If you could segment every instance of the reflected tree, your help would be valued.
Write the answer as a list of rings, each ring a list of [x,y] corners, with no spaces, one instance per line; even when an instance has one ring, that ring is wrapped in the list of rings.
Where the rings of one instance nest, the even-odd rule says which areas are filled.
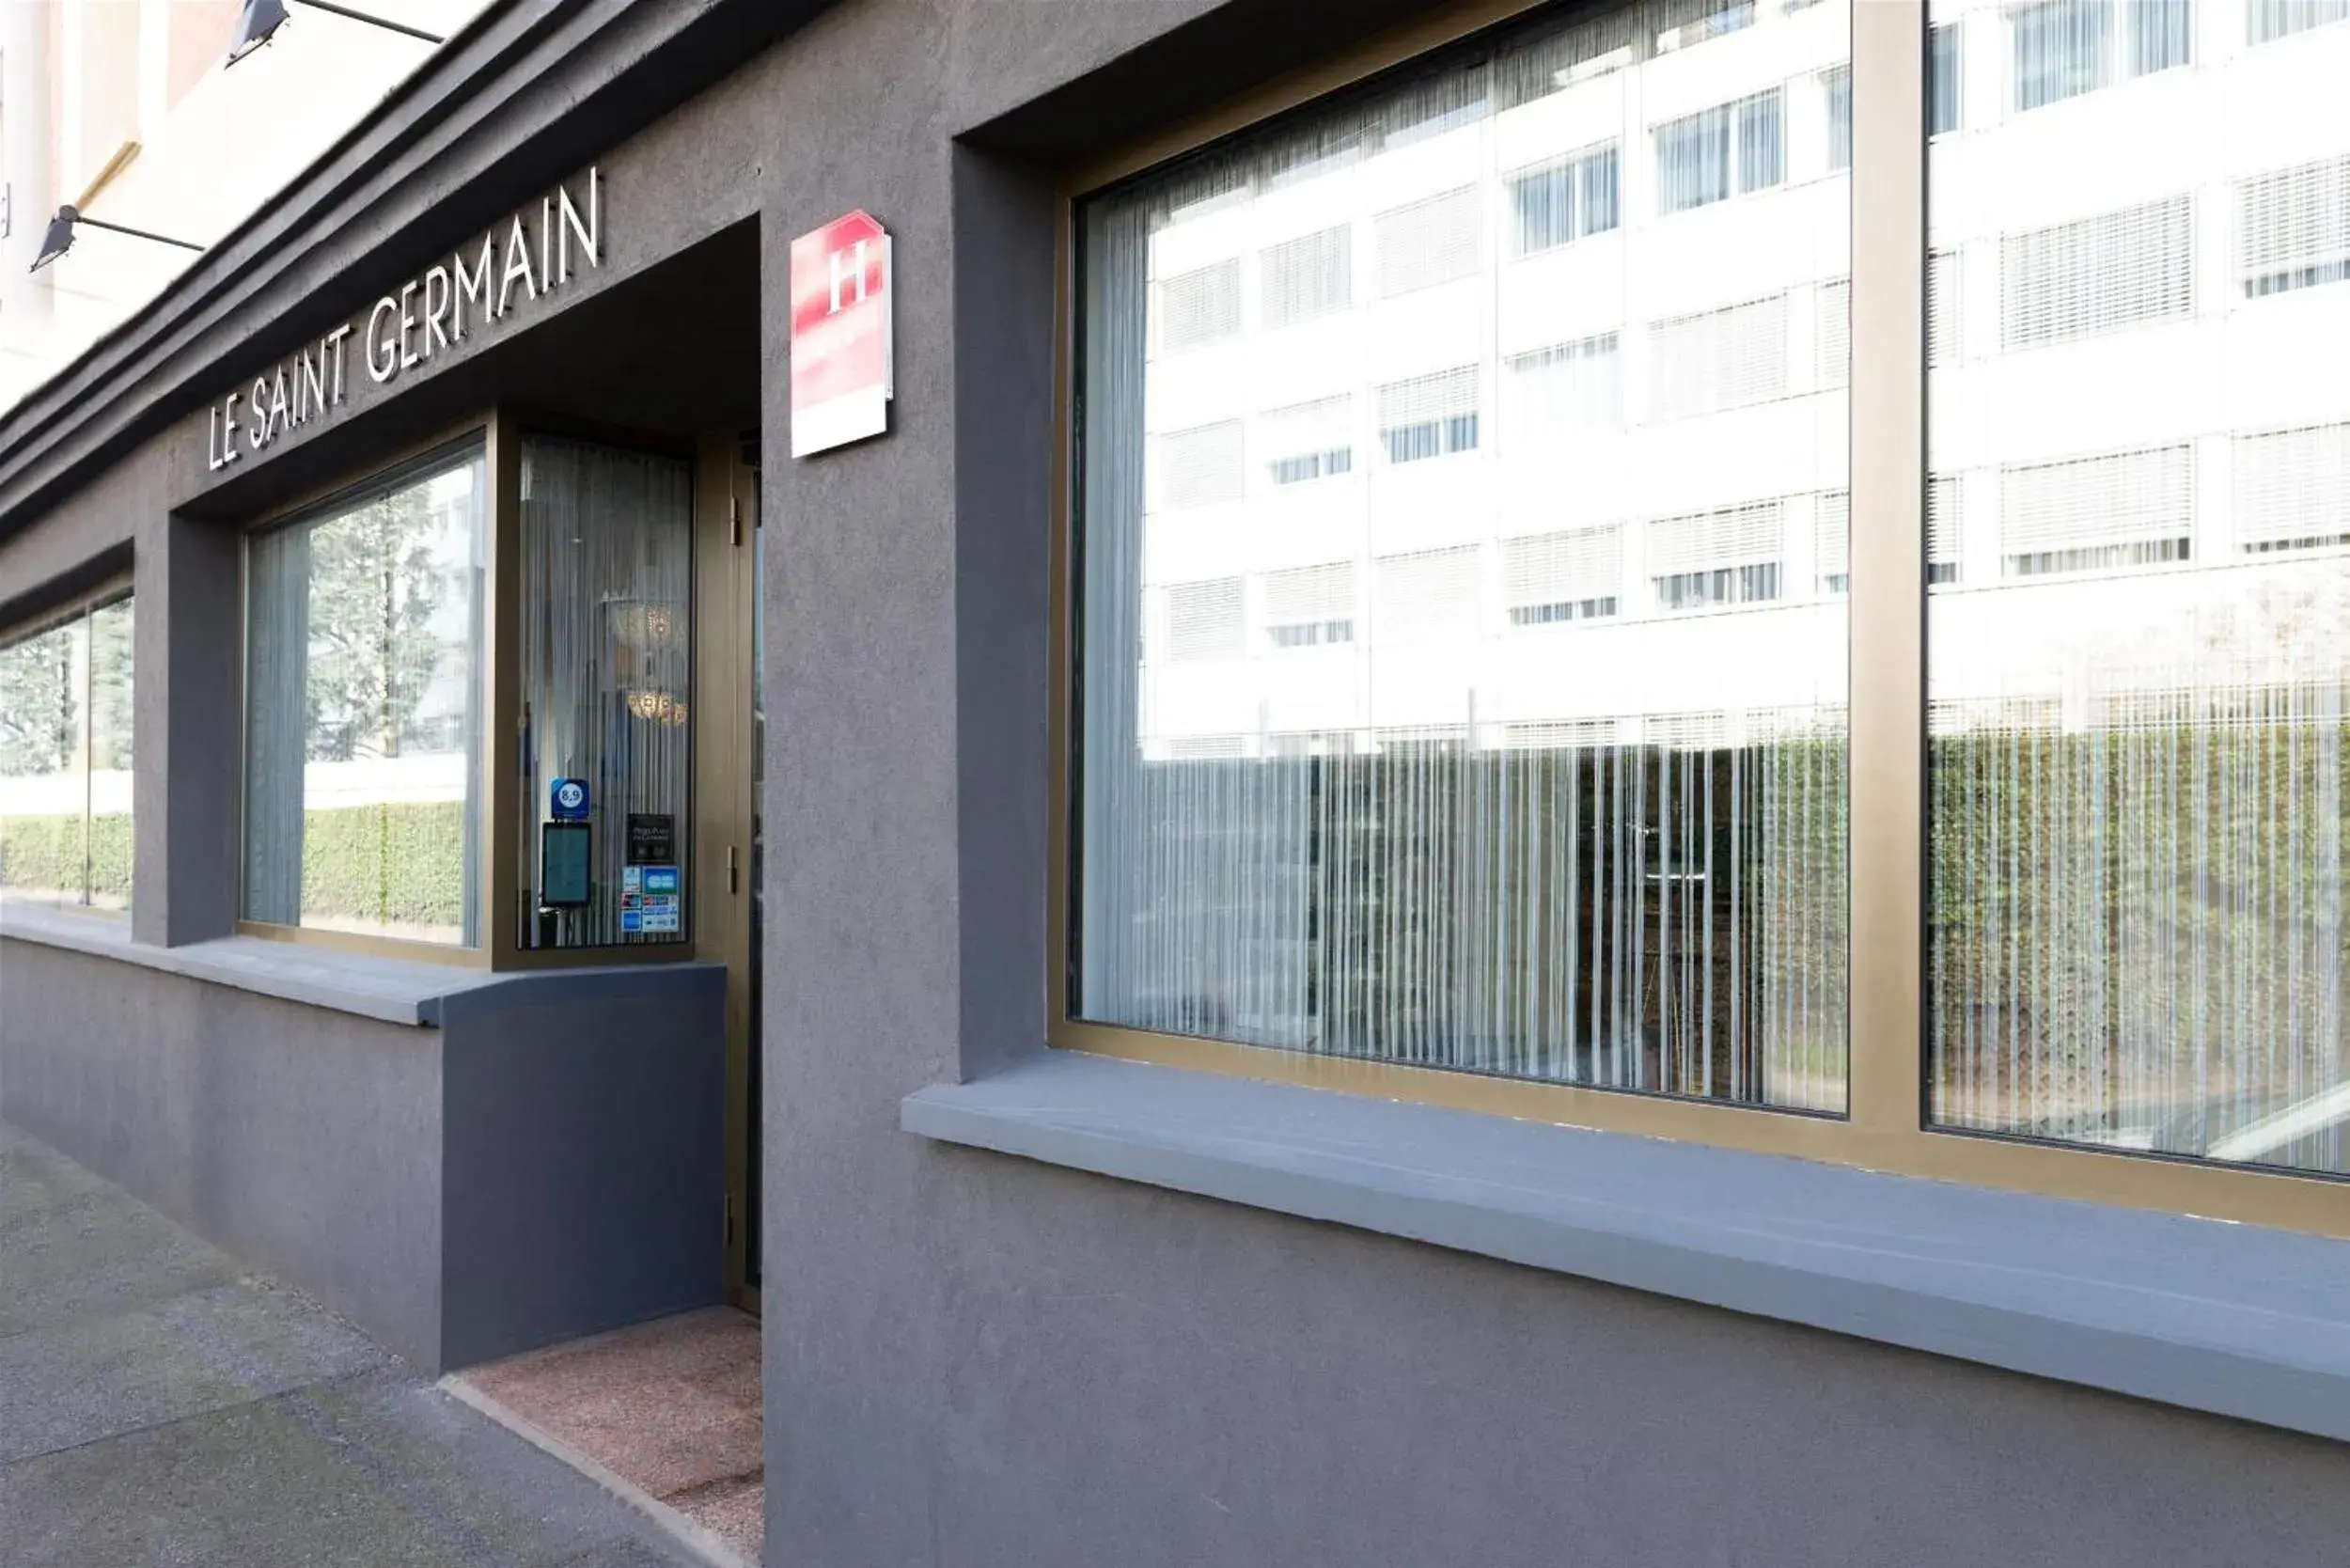
[[[0,650],[0,776],[40,776],[63,771],[73,760],[80,730],[71,627],[62,628]]]
[[[435,522],[424,489],[413,488],[379,499],[310,536],[307,758],[314,761],[399,756],[442,654],[431,624],[446,595],[445,578],[434,557]]]

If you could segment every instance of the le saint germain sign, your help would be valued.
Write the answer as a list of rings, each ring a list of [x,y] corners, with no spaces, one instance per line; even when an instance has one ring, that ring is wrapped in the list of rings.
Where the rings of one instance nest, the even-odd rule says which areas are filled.
[[[519,308],[601,265],[601,171],[591,165],[583,178],[542,197],[536,210],[517,210],[501,230],[494,226],[476,245],[462,249],[378,299],[365,316],[350,319],[212,406],[208,429],[208,469],[218,472],[341,407],[361,371],[374,384],[382,384],[447,351]]]

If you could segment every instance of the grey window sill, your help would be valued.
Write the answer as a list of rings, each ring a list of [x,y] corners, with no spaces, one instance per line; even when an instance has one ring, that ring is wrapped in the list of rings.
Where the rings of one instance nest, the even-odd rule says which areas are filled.
[[[555,991],[572,1003],[599,994],[635,995],[682,971],[718,967],[685,960],[671,964],[588,966],[508,974],[350,952],[241,935],[168,948],[133,941],[128,919],[0,900],[0,938],[64,949],[327,1010],[413,1027],[442,1027],[468,1016],[525,1005]]]
[[[1055,1051],[978,1083],[927,1087],[902,1101],[901,1127],[916,1135],[1432,1244],[1610,1283],[2332,1438],[2350,1439],[2350,1243],[2234,1224],[1991,1190],[1606,1132],[1574,1129]]]

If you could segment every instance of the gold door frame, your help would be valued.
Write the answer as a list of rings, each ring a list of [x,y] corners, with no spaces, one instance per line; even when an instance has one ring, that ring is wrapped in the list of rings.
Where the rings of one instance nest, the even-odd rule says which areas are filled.
[[[749,1119],[759,1111],[749,1101],[751,1018],[751,849],[754,816],[752,698],[755,657],[757,493],[734,433],[707,434],[697,444],[695,475],[695,784],[693,816],[693,957],[726,968],[725,1211],[726,1284],[729,1299],[756,1310],[758,1292],[748,1287],[747,1215],[757,1172],[749,1169]]]

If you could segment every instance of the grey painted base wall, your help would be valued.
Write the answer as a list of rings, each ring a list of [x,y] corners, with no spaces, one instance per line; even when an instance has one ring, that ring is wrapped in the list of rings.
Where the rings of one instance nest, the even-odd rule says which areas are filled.
[[[1008,1568],[1343,1565],[1347,1568],[2115,1568],[2338,1562],[2350,1537],[2350,1450],[2311,1439],[1446,1251],[912,1138],[887,1154],[870,1143],[856,1174],[890,1199],[887,1247],[837,1221],[846,1195],[792,1205],[766,1344],[770,1431],[770,1527],[795,1562]],[[846,1163],[796,1136],[776,1190],[817,1184]]]
[[[314,1294],[427,1370],[442,1370],[718,1300],[723,1287],[723,972],[648,969],[627,996],[597,983],[571,996],[542,980],[517,990],[518,1006],[470,1006],[439,1029],[395,1025],[31,942],[0,941],[0,1114],[262,1270]]]

